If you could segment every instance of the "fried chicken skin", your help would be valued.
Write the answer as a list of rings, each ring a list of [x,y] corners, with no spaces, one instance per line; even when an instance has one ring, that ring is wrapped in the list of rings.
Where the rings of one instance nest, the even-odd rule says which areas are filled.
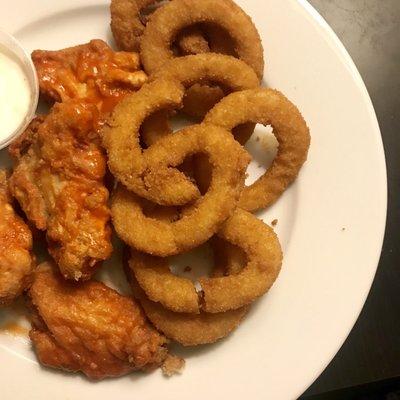
[[[167,356],[166,339],[148,324],[140,307],[130,298],[123,296],[100,282],[91,281],[80,284],[65,281],[56,274],[49,262],[38,266],[29,294],[33,314],[30,336],[40,362],[47,366],[76,372],[80,371],[92,379],[99,379],[118,376],[137,370],[150,370],[161,365]]]
[[[58,265],[63,276],[68,279],[79,280],[89,279],[99,262],[108,258],[112,250],[111,242],[110,213],[107,204],[109,193],[103,183],[106,169],[105,155],[97,142],[98,138],[95,129],[99,112],[94,105],[71,101],[55,104],[50,113],[45,117],[40,117],[34,120],[23,135],[8,148],[15,161],[14,171],[10,179],[10,190],[31,222],[40,230],[46,230],[49,251]]]
[[[114,52],[104,41],[97,39],[85,44],[57,51],[35,50],[32,54],[32,59],[37,71],[41,92],[47,99],[62,102],[72,99],[79,99],[96,105],[101,112],[110,112],[117,103],[124,95],[141,87],[148,78],[144,71],[140,70],[140,61],[138,53],[122,52]]]
[[[0,306],[9,304],[25,290],[29,286],[35,265],[34,257],[31,252],[32,246],[32,235],[28,227],[20,217],[15,212],[11,204],[11,197],[8,189],[7,180],[7,174],[5,170],[0,170]]]

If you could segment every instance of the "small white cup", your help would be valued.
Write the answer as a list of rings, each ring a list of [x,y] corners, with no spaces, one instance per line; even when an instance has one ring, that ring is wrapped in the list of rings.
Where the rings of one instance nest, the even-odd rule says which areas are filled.
[[[20,63],[20,65],[27,78],[30,89],[30,100],[29,107],[24,118],[21,119],[21,123],[14,131],[9,133],[9,135],[0,141],[0,150],[8,145],[24,131],[35,115],[36,109],[38,104],[39,92],[39,85],[35,67],[29,55],[18,41],[11,35],[1,30],[0,31],[0,51],[3,49],[13,54]]]

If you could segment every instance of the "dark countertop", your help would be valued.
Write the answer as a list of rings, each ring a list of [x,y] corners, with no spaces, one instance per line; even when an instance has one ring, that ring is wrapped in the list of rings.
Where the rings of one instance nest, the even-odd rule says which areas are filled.
[[[309,0],[327,21],[341,39],[357,66],[365,82],[375,107],[381,130],[386,154],[389,187],[387,224],[383,249],[376,277],[362,313],[351,333],[339,352],[327,368],[312,386],[305,392],[305,399],[312,400],[333,398],[344,399],[400,399],[400,391],[387,397],[381,393],[391,390],[400,390],[400,248],[399,244],[400,204],[400,0]],[[375,398],[370,395],[374,391],[381,392]]]

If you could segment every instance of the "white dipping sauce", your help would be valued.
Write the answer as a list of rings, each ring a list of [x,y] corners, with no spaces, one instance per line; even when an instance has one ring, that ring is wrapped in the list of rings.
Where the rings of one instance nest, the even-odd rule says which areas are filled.
[[[17,59],[11,54],[0,47],[0,143],[6,139],[20,126],[27,114],[29,109],[31,98],[30,88],[27,77]]]

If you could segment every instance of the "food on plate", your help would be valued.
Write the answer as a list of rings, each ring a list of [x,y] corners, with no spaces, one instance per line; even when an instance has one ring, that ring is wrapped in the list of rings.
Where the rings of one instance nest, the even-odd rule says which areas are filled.
[[[111,0],[110,8],[111,16],[111,29],[115,40],[119,48],[126,51],[139,51],[141,38],[150,15],[159,7],[164,5],[166,1],[158,0]],[[190,27],[180,34],[176,41],[180,50],[184,54],[195,54],[209,51],[209,47],[208,43],[199,27]]]
[[[32,53],[32,59],[38,74],[41,94],[50,100],[58,102],[74,99],[79,99],[96,105],[101,112],[110,112],[121,98],[127,94],[140,88],[147,79],[147,75],[140,68],[140,61],[138,53],[120,52],[114,52],[103,40],[95,39],[85,44],[56,51],[36,50]]]
[[[248,310],[248,306],[220,313],[212,313],[201,312],[197,314],[179,313],[173,312],[165,308],[159,303],[154,302],[148,299],[134,278],[133,273],[128,271],[131,275],[130,281],[134,294],[142,306],[147,317],[157,329],[169,338],[185,346],[193,346],[212,343],[230,334],[233,330],[237,328],[244,318]]]
[[[176,57],[171,47],[179,33],[192,27],[201,26],[209,43],[210,51],[219,53],[232,55],[240,59],[253,68],[260,80],[262,76],[264,65],[261,42],[257,31],[250,18],[245,14],[243,10],[230,0],[224,0],[217,2],[210,0],[174,0],[155,11],[147,25],[141,41],[141,57],[145,70],[150,74],[161,71],[166,62]],[[183,112],[197,118],[202,118],[207,110],[224,96],[223,88],[213,85],[213,86],[196,84],[195,87],[188,87],[184,102]],[[195,54],[205,53],[204,50]]]
[[[246,263],[240,271],[234,274],[221,277],[199,279],[203,294],[202,307],[204,311],[213,313],[237,308],[250,303],[268,291],[275,281],[280,271],[282,262],[282,250],[277,236],[270,227],[249,213],[237,207],[232,217],[228,219],[217,233],[218,237],[242,249],[246,256]]]
[[[187,90],[183,102],[184,106],[183,110],[187,113],[187,106],[196,110],[196,116],[203,117],[208,110],[225,95],[224,92],[230,93],[246,89],[257,88],[260,84],[257,76],[252,68],[242,61],[230,56],[219,54],[207,53],[203,54],[193,55],[172,59],[164,64],[162,68],[151,75],[151,80],[158,79],[172,79],[182,84],[187,89],[191,89],[191,94],[187,100]],[[203,94],[205,86],[209,89],[208,96]],[[220,95],[215,91],[221,91]],[[196,85],[201,83],[203,86]],[[224,91],[220,90],[224,87]]]
[[[123,375],[136,370],[150,370],[160,366],[167,357],[166,338],[149,325],[139,305],[130,298],[121,295],[112,289],[97,281],[91,281],[80,284],[65,281],[55,273],[53,266],[47,262],[38,266],[29,294],[32,312],[32,326],[30,336],[40,362],[47,366],[75,372],[80,371],[92,379],[98,379]]]
[[[175,57],[171,47],[176,36],[182,29],[198,24],[205,23],[214,24],[226,31],[234,42],[237,56],[243,61],[253,68],[260,80],[261,79],[264,67],[263,52],[260,37],[250,17],[238,6],[232,0],[220,0],[216,2],[212,0],[174,0],[155,10],[145,28],[140,45],[140,52],[143,65],[146,72],[151,74],[162,69],[165,63]]]
[[[160,367],[166,376],[179,373],[185,365],[183,359],[168,353],[167,345],[170,339],[185,346],[195,346],[215,342],[227,336],[241,324],[253,302],[269,291],[280,273],[283,255],[279,241],[272,228],[250,213],[273,204],[296,177],[307,156],[310,139],[308,127],[296,106],[277,90],[260,88],[264,67],[263,50],[259,34],[250,17],[231,0],[111,0],[111,29],[116,43],[122,51],[114,51],[103,40],[95,39],[88,43],[56,51],[34,50],[32,59],[38,75],[41,95],[52,103],[49,114],[37,116],[8,149],[14,163],[11,177],[0,169],[0,305],[7,304],[26,290],[32,325],[30,336],[39,361],[49,367],[81,373],[94,380],[124,375],[136,370],[147,371]],[[268,170],[252,185],[245,187],[246,169],[251,159],[244,146],[258,123],[272,126],[279,146],[276,156]],[[92,277],[102,262],[112,256],[111,226],[128,249],[123,264],[134,298],[124,296]],[[12,208],[13,196],[33,228],[46,233],[47,249],[54,262],[46,262],[37,267],[32,252],[32,236],[28,227]],[[186,261],[211,247],[214,259],[212,271],[192,270],[198,280],[188,279],[193,264]],[[175,131],[169,119],[180,111],[190,117],[185,128]],[[174,273],[177,266],[170,257],[191,251],[183,256],[182,274]],[[110,203],[107,186],[112,192]]]
[[[111,27],[115,41],[120,48],[127,51],[139,51],[140,47],[140,41],[148,19],[148,15],[157,8],[162,6],[167,2],[154,0],[112,0],[110,9],[111,11]],[[201,27],[197,25],[192,25],[180,31],[174,41],[174,49],[177,54],[182,55],[198,54],[210,52],[210,46],[214,47],[215,51],[227,54],[233,54],[229,41],[227,41],[223,31],[217,27],[208,26],[206,30],[207,34],[205,36],[205,27]],[[200,102],[208,102],[212,105],[223,97],[223,90],[217,87],[209,87],[196,84],[194,89],[188,88],[184,109],[189,115],[202,117],[211,106],[207,108],[205,112],[200,113],[196,104],[199,99],[205,99]],[[211,34],[216,44],[213,46],[209,44]]]
[[[15,212],[13,208],[11,196],[9,192],[7,180],[7,172],[4,170],[0,170],[0,306],[9,304],[25,290],[30,284],[33,271],[35,267],[35,260],[32,251],[32,234],[28,227],[20,217]]]
[[[102,132],[104,145],[107,150],[109,160],[108,165],[113,175],[130,190],[139,195],[158,204],[165,205],[175,205],[186,204],[198,198],[200,194],[196,185],[189,180],[184,173],[175,168],[181,164],[186,157],[198,153],[206,153],[210,158],[211,164],[215,164],[215,182],[227,183],[224,177],[237,175],[229,184],[236,191],[243,172],[242,166],[249,161],[245,151],[240,148],[232,138],[228,139],[226,132],[213,127],[205,129],[200,125],[195,125],[172,135],[165,136],[147,149],[143,150],[140,145],[139,138],[141,124],[151,113],[175,104],[179,104],[183,94],[183,87],[177,82],[158,79],[144,86],[141,90],[125,98],[116,108]],[[233,158],[224,163],[229,154]],[[218,168],[220,164],[224,164],[224,168]],[[232,195],[228,189],[227,194]]]
[[[190,279],[178,276],[172,273],[167,258],[156,257],[146,254],[132,251],[132,256],[129,263],[131,270],[134,274],[136,280],[145,293],[149,300],[160,304],[164,307],[174,312],[181,313],[200,313],[199,296],[193,283]]]
[[[158,173],[168,166],[175,166],[183,161],[186,155],[201,152],[208,154],[213,173],[210,185],[206,193],[195,202],[183,209],[180,218],[171,222],[156,219],[145,215],[139,197],[120,185],[113,194],[111,208],[113,223],[117,233],[125,243],[141,251],[154,255],[163,256],[174,255],[193,248],[205,242],[218,230],[221,225],[232,213],[236,206],[236,202],[244,184],[245,170],[249,161],[248,153],[226,132],[211,126],[195,125],[159,140],[147,150],[149,159],[158,160]],[[173,187],[172,178],[169,184]]]
[[[244,63],[232,57],[219,54],[201,54],[203,55],[187,56],[172,60],[166,64],[162,70],[152,75],[151,80],[167,79],[172,80],[181,84],[185,87],[185,93],[183,99],[183,109],[185,112],[188,106],[196,110],[196,116],[203,116],[225,95],[219,86],[214,85],[219,84],[225,88],[225,92],[231,92],[258,87],[259,83],[254,71]],[[149,116],[143,123],[142,130],[144,142],[148,144],[148,136],[157,137],[164,136],[172,132],[166,120],[169,113],[159,112]],[[240,143],[244,144],[251,135],[254,129],[254,124],[245,124],[234,128],[234,136]],[[137,95],[138,97],[148,92],[143,89]],[[204,93],[205,86],[209,89],[210,96]]]
[[[78,102],[69,101],[64,103],[56,103],[47,117],[40,117],[33,121],[24,134],[8,148],[15,161],[13,173],[10,179],[10,188],[12,195],[16,198],[29,220],[40,230],[46,231],[49,251],[57,263],[63,276],[68,279],[79,280],[89,279],[101,261],[108,258],[112,250],[111,242],[110,213],[107,203],[108,199],[108,192],[103,183],[106,166],[105,154],[96,142],[97,135],[95,131],[97,110],[95,106]]]
[[[218,313],[239,308],[249,304],[269,290],[279,274],[282,261],[282,252],[278,239],[271,228],[246,211],[237,208],[232,216],[225,222],[217,233],[217,236],[242,249],[246,255],[246,265],[236,274],[210,278],[206,277],[198,279],[202,289],[200,295],[196,290],[195,285],[189,279],[177,276],[172,273],[163,259],[153,259],[148,256],[136,257],[130,265],[139,284],[151,301],[160,303],[164,307],[175,312],[198,313],[202,310],[211,313]]]
[[[249,122],[272,126],[279,145],[277,154],[271,165],[265,173],[251,185],[244,188],[239,201],[239,207],[249,211],[255,211],[270,205],[284,192],[287,187],[297,176],[301,167],[306,160],[310,141],[309,130],[305,121],[297,107],[292,103],[279,91],[270,89],[252,89],[230,94],[218,103],[204,118],[204,123],[219,126],[231,131],[238,125]],[[196,180],[204,190],[208,184],[209,174],[206,167],[201,164],[196,167]]]
[[[238,309],[219,313],[208,313],[201,311],[198,313],[182,313],[170,311],[159,303],[150,300],[137,282],[135,272],[135,265],[144,263],[150,266],[154,264],[161,265],[167,265],[167,260],[146,255],[136,251],[131,251],[131,256],[125,270],[135,296],[142,306],[148,319],[152,322],[157,329],[162,332],[169,338],[186,346],[191,346],[212,343],[228,335],[241,323],[249,309],[249,306],[245,306]],[[212,272],[212,276],[220,276],[223,272],[236,273],[243,267],[238,265],[236,258],[236,254],[231,254],[231,248],[227,247],[223,253],[223,256],[218,257],[219,264],[216,264]],[[223,243],[218,243],[219,248],[224,247],[227,242]],[[175,296],[179,297],[178,292]]]
[[[114,176],[128,188],[141,196],[159,204],[168,205],[174,205],[185,204],[196,199],[199,195],[197,187],[187,179],[185,175],[176,169],[166,168],[159,170],[156,163],[151,164],[152,160],[148,155],[153,146],[143,151],[139,143],[140,129],[143,121],[154,112],[167,108],[178,107],[183,96],[183,88],[177,83],[166,81],[155,81],[142,87],[139,91],[128,96],[117,106],[102,130],[103,144],[107,151],[109,167]]]

